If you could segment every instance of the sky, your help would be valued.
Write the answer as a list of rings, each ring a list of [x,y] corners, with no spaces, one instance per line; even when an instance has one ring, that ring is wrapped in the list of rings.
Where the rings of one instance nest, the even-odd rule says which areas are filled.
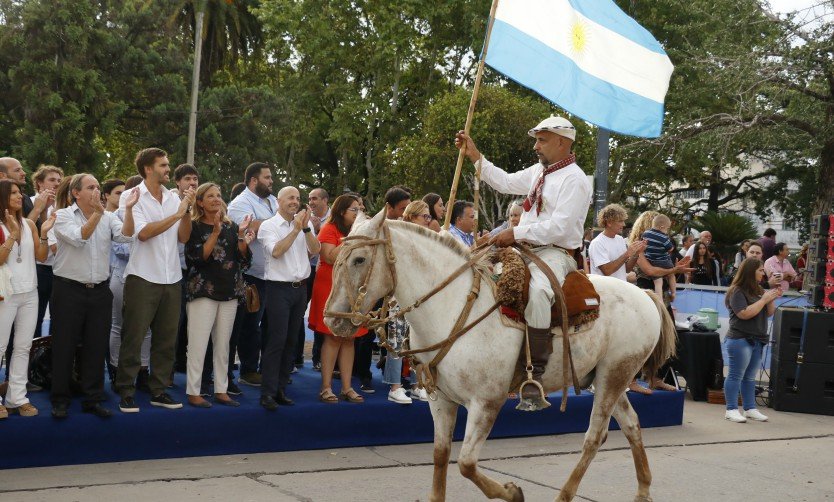
[[[781,14],[785,14],[797,11],[801,19],[812,19],[826,14],[831,15],[834,10],[831,1],[819,0],[767,0],[774,12]]]

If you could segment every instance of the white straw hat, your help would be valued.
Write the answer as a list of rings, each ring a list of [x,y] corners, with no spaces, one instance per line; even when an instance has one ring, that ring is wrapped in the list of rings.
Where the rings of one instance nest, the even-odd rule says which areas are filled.
[[[545,119],[532,129],[527,132],[531,137],[535,137],[536,132],[547,131],[557,134],[575,141],[576,130],[572,124],[565,118],[552,116]]]

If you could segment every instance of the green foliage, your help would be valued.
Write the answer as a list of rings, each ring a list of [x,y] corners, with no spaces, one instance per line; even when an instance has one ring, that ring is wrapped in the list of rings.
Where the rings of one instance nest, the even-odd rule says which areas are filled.
[[[723,256],[730,256],[738,247],[740,243],[746,239],[753,239],[757,237],[757,230],[749,219],[736,213],[722,213],[709,211],[701,215],[691,223],[692,227],[700,231],[711,231],[713,244]]]

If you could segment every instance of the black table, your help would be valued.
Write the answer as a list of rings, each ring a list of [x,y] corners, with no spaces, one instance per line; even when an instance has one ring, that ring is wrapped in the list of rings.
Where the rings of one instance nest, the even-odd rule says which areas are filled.
[[[677,358],[672,361],[671,366],[685,378],[694,401],[707,401],[707,388],[718,380],[723,383],[723,362],[720,338],[718,332],[703,332],[678,330]]]

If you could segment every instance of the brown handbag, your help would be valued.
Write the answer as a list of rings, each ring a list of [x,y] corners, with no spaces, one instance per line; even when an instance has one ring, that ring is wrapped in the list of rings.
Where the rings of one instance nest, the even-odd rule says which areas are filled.
[[[247,312],[252,313],[258,312],[260,309],[260,300],[258,291],[257,287],[253,284],[247,284],[245,290],[245,300]]]

